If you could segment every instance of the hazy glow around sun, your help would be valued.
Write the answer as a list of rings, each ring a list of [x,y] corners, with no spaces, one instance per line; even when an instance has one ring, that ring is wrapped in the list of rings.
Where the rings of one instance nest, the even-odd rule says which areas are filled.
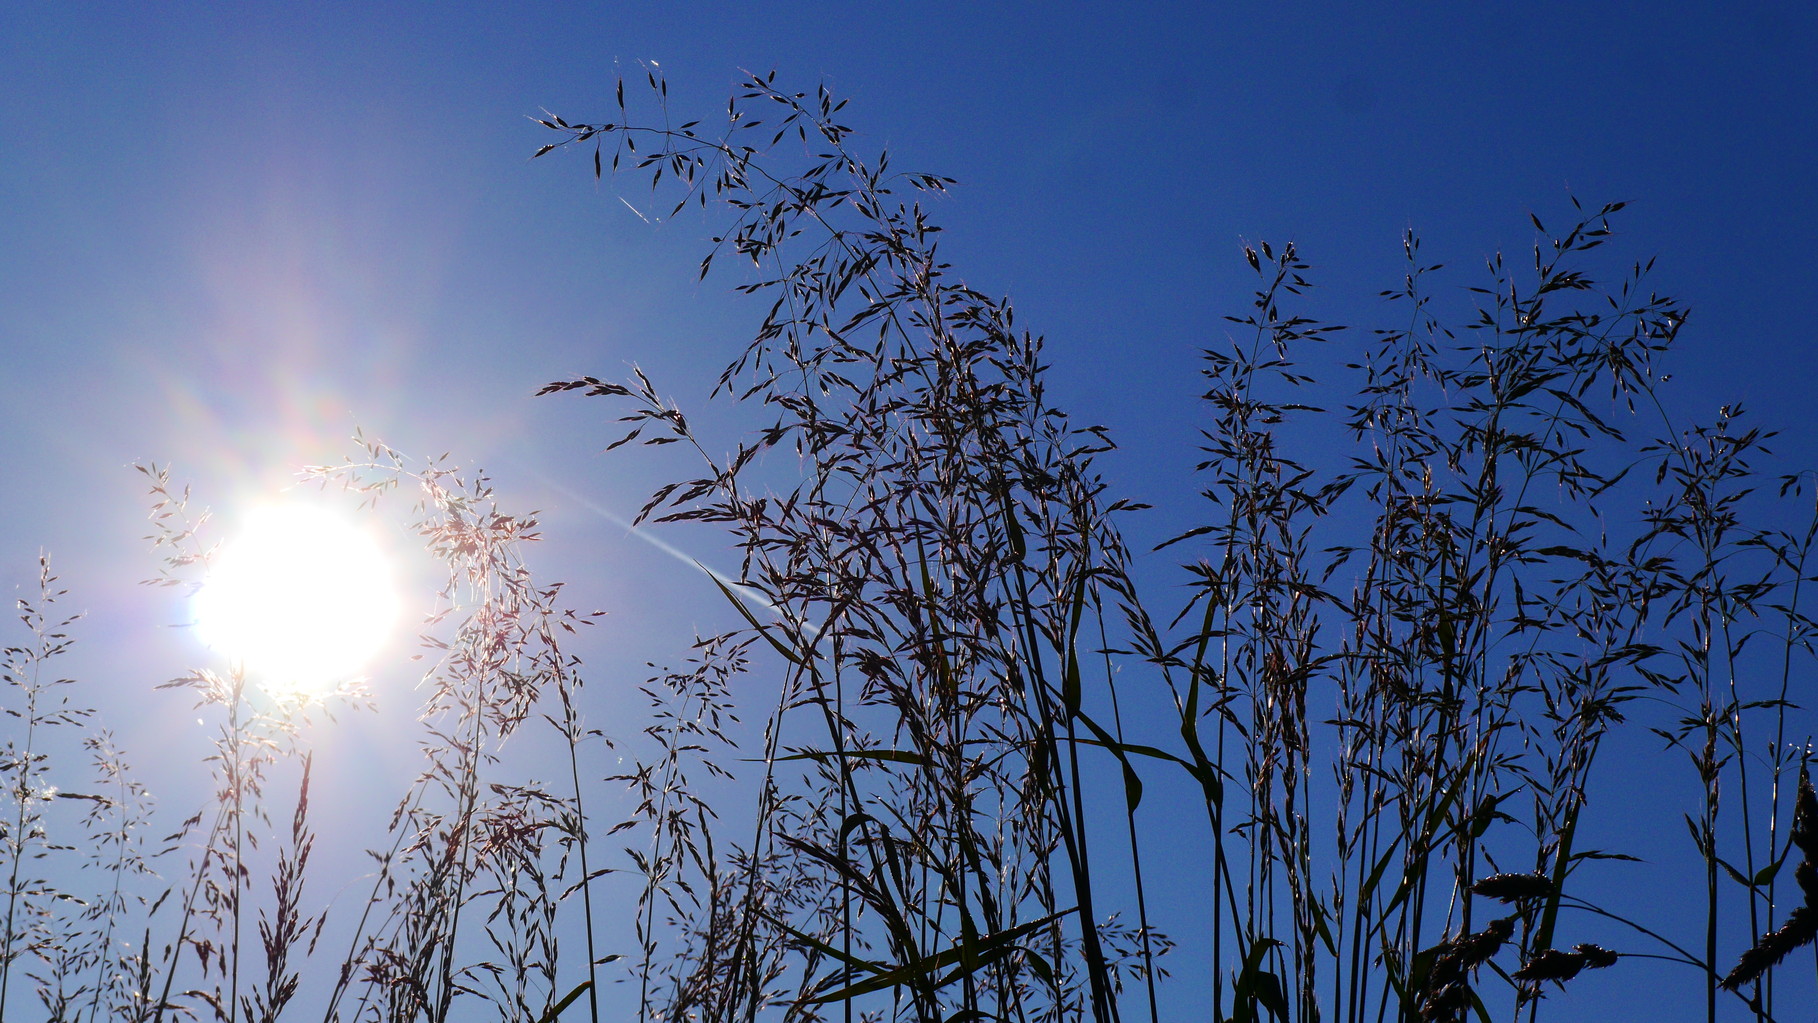
[[[275,691],[306,694],[325,691],[353,678],[388,640],[398,615],[399,601],[389,561],[377,541],[345,518],[325,508],[295,504],[262,507],[249,515],[242,532],[215,552],[204,585],[194,598],[193,611],[202,640],[246,671],[249,679]]]

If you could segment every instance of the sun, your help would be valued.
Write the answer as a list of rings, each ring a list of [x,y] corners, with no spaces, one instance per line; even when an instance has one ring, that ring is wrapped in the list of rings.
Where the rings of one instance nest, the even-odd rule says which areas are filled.
[[[389,560],[373,536],[330,509],[303,503],[261,507],[248,515],[242,532],[214,552],[204,584],[194,598],[193,611],[201,639],[269,691],[300,695],[321,694],[355,677],[389,639],[398,616],[399,600]]]

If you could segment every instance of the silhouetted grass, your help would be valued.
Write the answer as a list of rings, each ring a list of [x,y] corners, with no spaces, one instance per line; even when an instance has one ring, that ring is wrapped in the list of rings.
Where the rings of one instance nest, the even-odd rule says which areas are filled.
[[[365,441],[355,459],[309,474],[376,503],[414,494],[413,530],[447,572],[439,611],[427,626],[416,775],[397,796],[357,894],[339,899],[311,870],[327,832],[301,727],[325,707],[261,697],[241,673],[200,670],[173,682],[215,726],[204,805],[157,843],[146,793],[54,666],[70,641],[48,567],[8,661],[0,1015],[68,1020],[530,1020],[617,1018],[609,981],[642,1019],[1158,1020],[1186,1011],[1227,1020],[1430,1020],[1584,1014],[1571,998],[1588,973],[1665,957],[1695,971],[1708,1018],[1803,1003],[1807,977],[1772,985],[1774,965],[1808,938],[1813,863],[1806,711],[1795,704],[1811,651],[1801,598],[1817,524],[1782,526],[1806,482],[1768,480],[1755,465],[1767,436],[1727,408],[1709,426],[1680,427],[1658,370],[1687,317],[1638,264],[1605,281],[1600,261],[1621,204],[1578,210],[1565,232],[1536,229],[1532,266],[1492,258],[1470,289],[1447,288],[1410,233],[1402,284],[1381,294],[1394,327],[1349,331],[1313,316],[1312,269],[1295,247],[1246,247],[1256,292],[1202,359],[1204,420],[1191,497],[1170,507],[1156,549],[1135,549],[1146,506],[1100,473],[1107,431],[1073,422],[1048,394],[1042,340],[943,263],[927,202],[952,182],[856,154],[834,97],[748,80],[715,130],[669,118],[664,83],[650,73],[654,114],[589,125],[545,118],[562,145],[591,147],[594,171],[637,171],[723,222],[699,271],[732,261],[766,313],[715,391],[765,420],[725,456],[643,373],[548,384],[612,401],[626,442],[679,446],[695,462],[642,506],[639,522],[696,522],[723,529],[742,566],[721,588],[729,623],[645,679],[646,726],[618,749],[591,726],[570,635],[585,623],[523,561],[537,522],[501,510],[487,481]],[[208,524],[162,470],[146,467],[168,583],[206,569]],[[1677,857],[1658,848],[1586,848],[1640,813],[1685,814],[1698,874],[1664,882]],[[1633,808],[1612,800],[1645,754],[1692,777],[1692,803]],[[1638,885],[1697,892],[1703,933],[1672,936],[1617,898]],[[50,798],[71,749],[85,736],[94,784]],[[1777,877],[1790,859],[1802,902]]]

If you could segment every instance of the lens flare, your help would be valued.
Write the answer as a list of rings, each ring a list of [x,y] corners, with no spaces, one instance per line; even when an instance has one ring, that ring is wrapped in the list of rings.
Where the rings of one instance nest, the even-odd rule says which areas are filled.
[[[328,509],[304,505],[280,505],[262,508],[249,515],[243,532],[214,553],[205,583],[194,598],[193,611],[202,640],[271,691],[304,695],[321,693],[353,678],[389,639],[400,608],[391,568],[381,546],[367,533]]]

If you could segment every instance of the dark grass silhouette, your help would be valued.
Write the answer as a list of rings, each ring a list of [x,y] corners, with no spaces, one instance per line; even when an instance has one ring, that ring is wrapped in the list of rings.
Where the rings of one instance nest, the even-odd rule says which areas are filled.
[[[1808,996],[1809,975],[1770,969],[1811,930],[1778,870],[1790,859],[1803,898],[1814,875],[1809,785],[1785,800],[1812,726],[1793,683],[1811,668],[1802,600],[1814,535],[1806,484],[1757,469],[1767,437],[1728,408],[1711,425],[1679,427],[1659,369],[1687,317],[1638,264],[1605,281],[1602,251],[1622,204],[1578,209],[1565,232],[1536,229],[1532,267],[1492,258],[1470,289],[1446,289],[1410,234],[1402,284],[1382,294],[1393,327],[1351,332],[1312,316],[1311,268],[1294,246],[1245,248],[1257,291],[1203,360],[1205,425],[1185,524],[1154,551],[1132,549],[1144,509],[1097,468],[1111,438],[1071,419],[1047,395],[1042,339],[943,262],[927,202],[953,182],[858,155],[836,99],[750,78],[713,129],[669,117],[664,82],[649,73],[650,114],[619,92],[613,123],[540,122],[566,145],[722,222],[698,271],[731,264],[764,316],[715,391],[763,421],[725,457],[648,378],[571,377],[543,388],[606,399],[623,428],[612,444],[672,445],[695,461],[643,505],[640,522],[690,522],[724,530],[742,565],[723,593],[729,628],[651,672],[643,737],[614,749],[585,721],[577,615],[524,562],[537,523],[501,509],[484,477],[410,462],[378,441],[312,476],[389,507],[414,493],[413,529],[448,572],[442,611],[427,623],[419,773],[398,797],[358,897],[332,902],[310,873],[324,840],[301,723],[325,708],[271,703],[231,672],[198,671],[175,682],[218,727],[202,809],[171,831],[103,735],[91,740],[96,785],[49,798],[67,763],[53,737],[92,729],[76,684],[47,679],[70,640],[51,577],[21,615],[29,641],[8,650],[3,875],[9,879],[0,1012],[8,1019],[427,1020],[620,1018],[605,985],[619,979],[640,1020],[1158,1020],[1175,1004],[1227,1020],[1424,1020],[1565,1015],[1586,976],[1663,956],[1693,972],[1712,1020],[1722,1005],[1760,1020]],[[1676,863],[1653,849],[1586,849],[1580,824],[1637,810],[1592,799],[1606,746],[1643,740],[1666,770],[1691,762],[1690,836],[1704,933],[1678,937],[1607,907],[1611,896]],[[164,472],[147,466],[167,583],[206,568],[208,525]],[[1198,900],[1190,962],[1156,923],[1185,898]],[[525,734],[562,764],[551,784],[514,758]],[[602,820],[595,808],[625,791],[631,813]],[[1196,854],[1189,879],[1159,844]],[[1724,977],[1747,935],[1768,935]],[[607,890],[634,908],[602,913]]]

